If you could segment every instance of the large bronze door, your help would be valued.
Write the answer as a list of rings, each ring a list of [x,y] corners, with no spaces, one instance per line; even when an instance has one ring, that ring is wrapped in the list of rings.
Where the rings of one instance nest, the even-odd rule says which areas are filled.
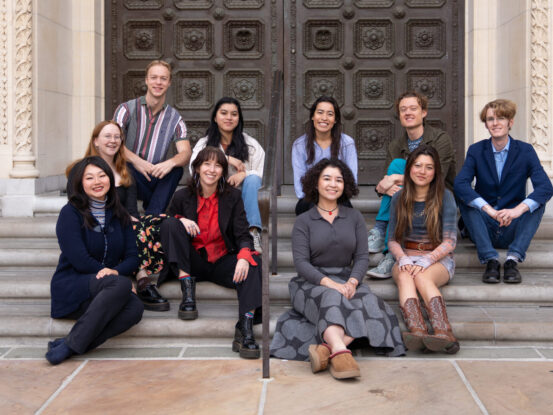
[[[463,25],[464,3],[460,0],[106,0],[106,117],[111,118],[114,108],[121,102],[145,93],[144,68],[152,59],[164,59],[173,65],[173,79],[168,101],[180,111],[187,125],[192,144],[205,133],[213,105],[221,96],[228,95],[238,98],[243,108],[247,132],[264,144],[270,97],[271,72],[281,68],[285,75],[282,118],[284,139],[283,183],[292,183],[290,155],[292,141],[303,133],[310,104],[321,94],[333,95],[340,103],[346,133],[356,139],[359,161],[359,184],[374,184],[381,178],[387,144],[402,131],[393,109],[394,98],[406,89],[415,89],[427,95],[430,101],[428,121],[448,131],[453,138],[459,163],[464,156]]]
[[[211,112],[216,101],[223,96],[232,96],[240,100],[245,121],[245,130],[263,145],[270,101],[271,72],[281,65],[278,59],[282,46],[281,28],[276,23],[281,22],[282,7],[277,2],[269,0],[107,0],[106,8],[106,117],[111,118],[115,107],[120,103],[145,93],[144,68],[153,59],[163,59],[173,66],[173,79],[167,101],[178,109],[186,123],[191,144],[205,135]]]
[[[463,32],[463,2],[450,0],[285,0],[285,43],[284,47],[286,106],[284,121],[287,140],[285,151],[286,164],[290,163],[291,142],[304,132],[304,125],[308,118],[308,109],[317,97],[330,94],[340,103],[345,132],[356,140],[359,163],[359,184],[374,184],[381,178],[387,146],[390,140],[400,134],[402,130],[393,108],[394,98],[407,89],[414,89],[429,97],[428,122],[448,131],[452,137],[459,159],[464,156],[463,111]],[[285,180],[290,183],[293,174],[285,168]]]

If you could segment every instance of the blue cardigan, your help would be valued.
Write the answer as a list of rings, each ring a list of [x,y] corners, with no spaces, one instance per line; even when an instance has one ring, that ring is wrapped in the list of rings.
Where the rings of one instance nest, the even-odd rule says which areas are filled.
[[[492,147],[491,139],[483,140],[471,145],[468,150],[465,161],[454,183],[454,192],[461,202],[467,205],[476,198],[481,197],[493,207],[497,209],[512,208],[516,206],[528,197],[541,205],[545,204],[553,196],[553,187],[549,178],[545,172],[534,149],[530,144],[511,138],[508,154],[502,173],[502,177],[498,179]],[[533,192],[526,197],[526,182],[529,177],[533,186]],[[470,187],[474,177],[476,180],[475,188]]]
[[[131,225],[123,226],[118,219],[112,216],[111,210],[106,210],[105,237],[98,224],[94,229],[90,229],[84,225],[84,218],[74,206],[68,203],[61,209],[56,228],[56,232],[61,252],[57,268],[51,282],[51,317],[56,318],[63,317],[77,309],[81,303],[90,297],[89,284],[90,276],[107,267],[118,271],[119,275],[131,276],[138,269],[139,261],[134,232]],[[106,257],[103,262],[105,246],[106,239],[107,243]]]

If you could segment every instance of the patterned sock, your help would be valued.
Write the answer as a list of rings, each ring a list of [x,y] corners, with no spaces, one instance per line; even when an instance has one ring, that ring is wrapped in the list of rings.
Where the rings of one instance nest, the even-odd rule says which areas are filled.
[[[374,229],[377,229],[383,237],[384,236],[385,236],[388,223],[387,221],[377,220],[375,223]]]
[[[185,279],[188,278],[192,277],[188,274],[186,274],[178,277],[180,281],[181,280]]]
[[[249,311],[245,313],[245,317],[248,318],[252,318],[254,317],[254,313],[250,311]]]

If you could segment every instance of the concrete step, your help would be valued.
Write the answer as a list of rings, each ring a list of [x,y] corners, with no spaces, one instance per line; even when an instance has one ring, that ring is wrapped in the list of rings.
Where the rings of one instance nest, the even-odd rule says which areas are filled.
[[[495,344],[503,342],[517,343],[532,342],[553,342],[553,308],[532,306],[463,306],[449,305],[448,312],[453,329],[460,341],[482,341]],[[179,342],[183,343],[230,342],[233,337],[237,311],[237,307],[233,305],[198,304],[200,318],[192,321],[183,321],[176,318],[178,303],[174,302],[170,311],[161,313],[145,311],[143,320],[136,326],[116,339],[119,343],[132,344],[165,344]],[[66,335],[74,324],[73,320],[58,320],[49,318],[49,305],[47,301],[30,304],[21,304],[16,301],[3,301],[0,305],[0,341],[4,344],[35,344],[45,342],[49,339]],[[270,331],[273,335],[277,319],[286,308],[285,306],[272,306],[271,311]],[[260,338],[260,326],[255,326],[256,334]],[[398,306],[393,306],[395,312],[399,316]],[[400,319],[402,330],[404,325]]]
[[[481,270],[459,269],[454,279],[446,286],[442,288],[442,292],[448,304],[472,305],[520,305],[553,306],[553,281],[550,277],[549,270],[538,271],[532,270],[523,273],[523,282],[518,285],[499,284],[493,285],[481,283]],[[49,301],[50,297],[50,280],[54,270],[50,268],[42,270],[36,268],[27,270],[16,269],[8,270],[0,270],[0,301],[17,301],[22,304]],[[209,282],[202,282],[197,284],[197,298],[199,303],[228,304],[236,304],[236,292]],[[270,293],[271,303],[277,305],[290,305],[289,297],[288,284],[294,273],[284,273],[270,277]],[[363,280],[376,295],[392,303],[398,303],[397,289],[392,279],[382,280],[367,279]],[[169,281],[160,288],[160,292],[171,301],[178,302],[181,298],[180,284],[176,281]]]
[[[56,240],[52,238],[0,238],[0,267],[55,267],[58,262],[60,251]],[[545,239],[535,239],[529,248],[526,261],[520,265],[520,269],[527,270],[553,268],[553,240]],[[482,269],[482,265],[478,261],[475,246],[467,239],[459,241],[455,251],[456,264],[458,268]],[[278,266],[279,272],[290,272],[294,270],[291,240],[283,238],[278,241]],[[371,265],[375,264],[380,256],[372,256]],[[506,254],[506,250],[498,250],[503,259]]]

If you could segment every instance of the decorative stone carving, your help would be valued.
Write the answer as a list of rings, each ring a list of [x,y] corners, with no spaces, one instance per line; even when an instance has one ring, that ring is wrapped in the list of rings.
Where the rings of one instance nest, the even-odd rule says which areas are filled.
[[[355,73],[353,82],[354,86],[354,105],[358,108],[376,108],[380,109],[391,108],[393,105],[395,94],[395,88],[394,77],[392,72],[384,70],[360,70]]]
[[[175,75],[175,82],[176,86],[175,93],[175,107],[180,110],[210,109],[213,104],[213,95],[214,85],[213,75],[208,71],[178,71]]]
[[[262,72],[258,71],[230,71],[225,74],[224,83],[225,95],[234,97],[240,101],[242,108],[249,109],[253,109],[262,108],[264,101],[264,78]]]
[[[6,0],[1,0],[0,3],[0,145],[8,145],[8,63],[8,21]]]
[[[445,55],[446,47],[446,35],[445,24],[440,20],[409,20],[406,25],[406,55],[411,58],[439,58]]]
[[[163,56],[162,43],[162,23],[158,21],[130,21],[124,26],[123,45],[123,52],[128,59],[159,59]]]
[[[209,9],[213,4],[213,0],[179,0],[174,2],[175,7],[182,10],[193,9]]]
[[[132,10],[146,10],[150,9],[151,10],[160,9],[163,5],[163,0],[125,0],[124,4],[127,9]]]
[[[359,120],[356,125],[356,132],[355,139],[357,150],[358,158],[366,160],[384,160],[386,156],[387,146],[389,142],[393,139],[393,124],[388,120]]]
[[[254,59],[263,57],[264,37],[264,24],[257,20],[243,20],[241,21],[230,21],[225,24],[224,32],[225,57],[232,59]]]
[[[224,5],[229,9],[258,9],[264,6],[264,0],[224,0]]]
[[[355,23],[354,30],[354,47],[355,55],[360,58],[376,58],[391,57],[393,54],[393,25],[391,21],[387,20],[360,20]]]
[[[305,90],[304,104],[306,108],[310,108],[314,101],[322,95],[334,97],[340,106],[343,106],[344,86],[344,76],[342,72],[334,70],[316,70],[314,71],[307,71],[304,76],[304,92]]]
[[[14,69],[15,79],[15,117],[14,122],[15,130],[14,139],[13,168],[10,172],[10,176],[14,178],[29,178],[38,177],[39,173],[35,166],[35,157],[33,151],[33,110],[32,106],[33,98],[32,81],[33,77],[32,22],[32,8],[33,0],[16,0],[15,5],[15,65]]]
[[[409,90],[413,89],[428,97],[429,101],[429,108],[442,108],[445,104],[446,89],[445,84],[445,76],[440,70],[412,70],[407,73],[407,89]]]
[[[222,70],[225,66],[226,62],[224,58],[217,58],[213,60],[213,67],[218,70]]]
[[[127,101],[131,99],[136,98],[143,95],[147,92],[147,88],[145,84],[145,73],[142,69],[142,71],[129,71],[123,75],[123,102]]]
[[[553,175],[553,163],[551,162],[552,150],[550,132],[549,128],[550,124],[550,116],[549,91],[551,87],[549,78],[550,72],[550,55],[549,51],[550,45],[549,41],[550,37],[549,32],[551,30],[551,10],[547,0],[531,0],[531,29],[530,68],[531,72],[530,77],[531,87],[530,136],[529,141],[533,145],[540,156],[549,160],[546,167],[550,176]]]
[[[342,6],[343,4],[343,0],[303,0],[303,3],[306,8],[338,8]]]
[[[209,59],[213,54],[213,27],[211,23],[207,21],[177,21],[175,28],[175,38],[174,42],[175,48],[175,56],[180,59]]]
[[[312,20],[305,23],[303,33],[304,51],[304,55],[309,58],[320,58],[324,59],[333,58],[338,58],[342,56],[344,47],[343,42],[343,26],[341,22],[337,20]]]

